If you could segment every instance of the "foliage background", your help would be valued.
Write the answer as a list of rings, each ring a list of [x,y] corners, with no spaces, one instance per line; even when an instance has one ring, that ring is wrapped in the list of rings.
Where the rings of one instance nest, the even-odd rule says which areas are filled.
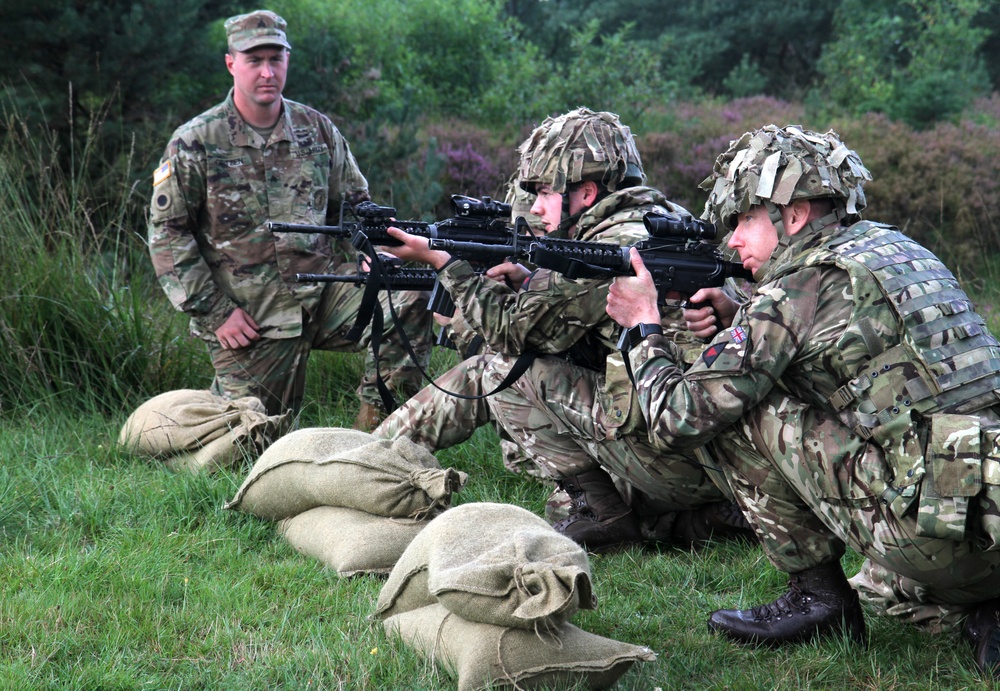
[[[338,581],[276,539],[270,526],[225,515],[218,507],[240,481],[238,471],[215,478],[177,478],[127,456],[109,442],[137,403],[165,390],[206,387],[211,373],[203,351],[156,286],[144,245],[151,175],[171,130],[221,99],[232,81],[223,68],[224,18],[256,7],[231,0],[0,0],[6,59],[0,64],[0,492],[0,676],[10,688],[263,687],[439,688],[442,677],[403,649],[379,658],[369,651],[386,640],[364,622],[378,584]],[[836,0],[832,2],[705,0],[277,0],[267,5],[287,18],[293,50],[287,95],[328,112],[349,139],[378,202],[397,206],[400,218],[444,218],[451,193],[499,196],[516,160],[516,146],[541,119],[580,105],[618,112],[637,134],[649,182],[697,214],[704,203],[698,185],[730,138],[770,122],[838,131],[874,173],[867,217],[897,224],[950,261],[997,332],[998,162],[1000,155],[1000,2],[996,0]],[[608,605],[585,622],[590,631],[655,645],[661,660],[653,670],[631,675],[631,687],[958,688],[978,683],[965,650],[887,621],[872,622],[872,646],[864,651],[835,642],[763,655],[711,639],[699,628],[708,609],[773,599],[783,585],[755,551],[735,549],[697,555],[675,552],[639,559],[630,554],[595,562]],[[482,477],[469,500],[513,501],[540,510],[545,492],[500,470],[493,431],[481,430],[475,443],[445,453],[441,459]],[[348,424],[359,370],[355,357],[314,357],[304,424]]]

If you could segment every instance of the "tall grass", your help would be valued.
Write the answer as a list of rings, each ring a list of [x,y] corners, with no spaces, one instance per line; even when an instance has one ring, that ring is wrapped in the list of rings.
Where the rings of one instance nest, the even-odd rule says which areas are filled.
[[[95,162],[100,119],[85,123],[63,143],[50,130],[29,130],[18,113],[7,109],[2,112],[5,136],[0,139],[0,205],[4,219],[0,231],[0,397],[7,413],[32,408],[41,402],[82,407],[116,408],[123,402],[168,389],[191,377],[205,359],[199,347],[181,335],[185,329],[156,286],[144,244],[145,229],[137,225],[135,182],[128,177],[133,150],[123,145],[125,164]],[[91,179],[93,170],[105,170],[104,180]]]
[[[0,164],[0,400],[0,689],[454,689],[449,675],[385,634],[370,617],[383,581],[373,577],[341,579],[278,538],[274,524],[220,508],[242,482],[247,465],[208,476],[175,475],[150,462],[125,454],[112,443],[134,402],[168,389],[202,386],[209,380],[207,358],[155,285],[144,245],[135,182],[126,172],[132,165],[92,165],[96,150],[87,144],[100,121],[90,122],[65,144],[44,132],[28,132],[15,113],[4,111]],[[707,633],[706,618],[716,608],[760,604],[780,595],[786,583],[754,547],[723,543],[695,552],[673,549],[641,549],[591,559],[598,609],[580,613],[573,622],[594,633],[653,648],[659,659],[633,668],[618,689],[703,689],[810,688],[889,689],[972,688],[984,686],[964,645],[955,638],[925,634],[891,620],[870,616],[867,649],[836,640],[775,650],[736,646]],[[456,500],[512,502],[541,514],[548,488],[503,470],[495,433],[483,428],[465,445],[438,454],[442,464],[469,472],[471,482]],[[322,353],[311,364],[301,426],[348,426],[355,410],[354,388],[361,375],[359,356]],[[978,295],[995,330],[995,289]],[[853,573],[860,560],[850,553],[844,564]],[[448,356],[437,353],[435,368],[448,366]],[[86,172],[97,168],[108,173],[98,181]],[[986,275],[990,285],[998,284],[995,265]]]

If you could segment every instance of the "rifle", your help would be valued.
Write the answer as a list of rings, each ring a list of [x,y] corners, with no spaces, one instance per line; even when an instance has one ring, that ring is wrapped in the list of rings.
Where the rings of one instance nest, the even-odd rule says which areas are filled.
[[[670,292],[690,296],[702,287],[722,287],[729,278],[753,280],[752,273],[741,264],[727,261],[718,247],[712,243],[718,232],[714,224],[687,216],[681,217],[648,211],[642,218],[650,237],[633,245],[638,251],[657,288],[658,304],[664,304]],[[474,260],[491,260],[502,254],[511,261],[526,260],[537,267],[559,272],[570,278],[596,279],[635,275],[631,265],[630,247],[609,243],[589,242],[543,237],[530,239],[518,245],[521,235],[515,235],[510,245],[480,245],[441,239],[430,239],[430,249],[447,251],[458,257]],[[700,308],[704,304],[687,304],[688,308]]]
[[[449,317],[454,314],[455,306],[449,293],[441,286],[437,272],[433,269],[403,267],[399,259],[380,257],[382,269],[378,283],[378,290],[402,290],[431,291],[428,306],[429,311]],[[302,282],[353,283],[356,287],[367,286],[372,274],[364,269],[359,256],[357,270],[352,274],[329,274],[297,273],[294,280]],[[436,336],[435,345],[455,350],[455,346],[448,337],[446,330],[442,328]]]
[[[272,232],[318,233],[341,239],[350,239],[356,250],[363,251],[368,245],[399,246],[400,242],[388,234],[387,230],[391,225],[411,234],[431,238],[440,238],[488,244],[503,244],[511,241],[514,231],[509,225],[511,206],[484,196],[482,200],[462,195],[452,195],[453,217],[440,222],[404,221],[394,220],[396,208],[377,205],[369,201],[363,202],[352,208],[347,202],[341,203],[340,224],[333,226],[285,223],[268,221],[266,226]],[[354,216],[355,221],[346,220],[348,215]]]
[[[728,278],[752,280],[752,273],[739,263],[727,261],[718,247],[710,242],[716,238],[717,230],[714,224],[687,216],[647,212],[642,219],[650,237],[634,244],[656,284],[660,303],[665,302],[668,293],[673,292],[689,295],[704,287],[721,287]],[[483,244],[436,238],[429,239],[430,249],[446,251],[459,258],[476,261],[493,261],[501,257],[511,261],[526,261],[538,267],[560,272],[570,278],[609,278],[634,274],[631,264],[630,247],[612,243],[590,242],[515,234],[509,244]]]
[[[454,217],[438,222],[404,221],[393,220],[397,209],[365,201],[352,208],[346,200],[341,206],[339,225],[333,226],[284,223],[269,221],[265,225],[272,232],[318,233],[341,239],[349,238],[356,251],[373,253],[374,246],[398,246],[400,242],[388,234],[387,230],[391,225],[412,234],[430,238],[451,239],[487,245],[516,242],[517,229],[508,226],[512,206],[485,196],[481,199],[460,195],[451,195]],[[346,338],[357,341],[372,320],[378,292],[383,286],[381,262],[374,262],[369,273],[375,275],[376,281],[356,281],[357,285],[365,284],[366,290],[358,316]],[[451,297],[438,281],[434,281],[429,309],[446,317],[454,314],[454,306]],[[393,289],[406,289],[401,285],[395,285],[389,276]],[[487,268],[490,264],[480,263],[480,268]],[[353,216],[355,220],[348,221],[347,216]]]

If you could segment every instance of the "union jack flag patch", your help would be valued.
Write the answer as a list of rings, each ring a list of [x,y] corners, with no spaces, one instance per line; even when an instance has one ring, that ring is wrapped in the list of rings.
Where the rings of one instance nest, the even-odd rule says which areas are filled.
[[[734,343],[738,344],[745,341],[747,337],[746,333],[743,327],[739,326],[730,329],[729,333]]]

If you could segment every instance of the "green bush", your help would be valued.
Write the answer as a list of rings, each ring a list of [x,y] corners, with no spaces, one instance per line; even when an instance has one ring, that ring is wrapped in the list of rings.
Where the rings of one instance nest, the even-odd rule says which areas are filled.
[[[1000,156],[1000,131],[988,124],[979,124],[969,115],[956,124],[941,123],[926,131],[912,129],[883,115],[869,114],[862,118],[836,123],[835,128],[852,148],[858,151],[874,178],[867,187],[869,202],[865,217],[895,224],[935,251],[955,268],[972,278],[982,258],[996,254],[1000,247],[997,220],[1000,216],[1000,190],[996,178],[996,162]],[[980,103],[980,107],[997,109],[1000,96]]]

